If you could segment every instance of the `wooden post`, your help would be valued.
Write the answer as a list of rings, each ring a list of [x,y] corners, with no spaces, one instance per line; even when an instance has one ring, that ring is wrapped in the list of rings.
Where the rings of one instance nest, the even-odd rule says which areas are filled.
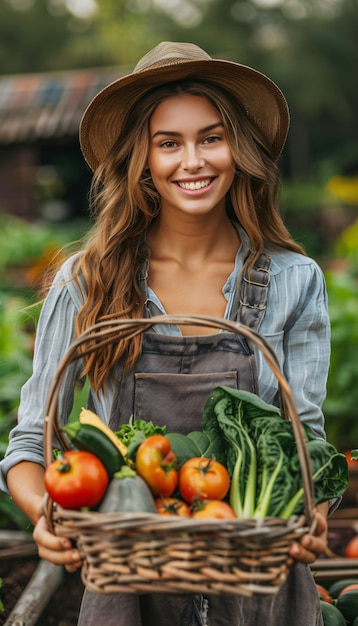
[[[4,625],[5,626],[32,626],[36,624],[43,610],[54,593],[61,583],[63,578],[64,571],[62,566],[52,564],[45,560],[40,560],[36,569],[28,584],[21,595]]]

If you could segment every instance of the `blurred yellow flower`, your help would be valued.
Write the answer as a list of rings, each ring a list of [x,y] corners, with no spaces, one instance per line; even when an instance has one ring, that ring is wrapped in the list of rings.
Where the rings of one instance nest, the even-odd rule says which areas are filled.
[[[334,198],[338,199],[345,204],[350,205],[358,205],[358,176],[349,177],[336,175],[329,180],[327,184],[327,190]]]

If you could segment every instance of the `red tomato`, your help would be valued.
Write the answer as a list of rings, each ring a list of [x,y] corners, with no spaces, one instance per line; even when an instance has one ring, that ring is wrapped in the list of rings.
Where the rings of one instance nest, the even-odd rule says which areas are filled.
[[[327,589],[321,585],[317,584],[316,583],[316,588],[320,597],[321,600],[330,603],[328,604],[332,604],[332,599]]]
[[[230,478],[227,469],[220,463],[212,459],[200,457],[198,458],[192,458],[185,462],[179,473],[179,491],[184,500],[191,504],[195,500],[207,500],[211,499],[220,500],[224,498],[229,490],[230,482]]]
[[[49,465],[46,470],[45,475],[45,487],[52,500],[64,508],[77,509],[84,507],[92,508],[98,505],[102,499],[108,486],[108,474],[102,462],[92,453],[85,451],[68,451]]]
[[[206,501],[202,501],[192,515],[192,518],[199,519],[231,519],[237,517],[230,505],[225,502],[221,500],[210,500]]]
[[[357,534],[349,541],[347,546],[346,547],[345,552],[345,556],[348,558],[358,558],[358,534]]]
[[[191,512],[189,507],[186,503],[179,499],[170,497],[159,497],[155,499],[155,503],[158,513],[162,515],[190,517],[191,516]]]
[[[352,452],[350,451],[345,451],[342,453],[346,456],[346,460],[349,468],[358,469],[358,460],[352,458]]]
[[[139,446],[136,456],[136,471],[146,482],[154,495],[171,496],[178,484],[177,458],[175,454],[171,449],[171,445],[168,439],[163,435],[153,435],[145,439]]]

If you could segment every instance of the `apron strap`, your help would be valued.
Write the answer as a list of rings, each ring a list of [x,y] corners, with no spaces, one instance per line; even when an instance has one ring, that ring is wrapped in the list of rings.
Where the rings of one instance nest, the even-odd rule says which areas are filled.
[[[270,282],[270,271],[271,257],[262,253],[255,263],[253,267],[245,267],[240,279],[237,297],[237,312],[236,321],[241,323],[253,330],[258,331],[264,316],[267,302],[269,282]],[[232,308],[235,313],[236,306]]]

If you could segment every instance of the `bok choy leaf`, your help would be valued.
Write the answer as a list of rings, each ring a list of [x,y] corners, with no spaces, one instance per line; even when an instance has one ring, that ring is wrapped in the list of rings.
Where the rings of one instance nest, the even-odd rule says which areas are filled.
[[[297,446],[291,421],[284,420],[279,409],[262,401],[257,395],[248,392],[217,386],[209,396],[203,412],[203,431],[211,438],[221,437],[225,443],[226,464],[231,478],[230,503],[238,517],[282,517],[287,518],[294,514],[302,514],[304,510],[303,488]],[[316,504],[342,495],[348,486],[348,468],[345,455],[339,453],[333,445],[317,438],[311,427],[303,423],[307,446],[311,460]]]

